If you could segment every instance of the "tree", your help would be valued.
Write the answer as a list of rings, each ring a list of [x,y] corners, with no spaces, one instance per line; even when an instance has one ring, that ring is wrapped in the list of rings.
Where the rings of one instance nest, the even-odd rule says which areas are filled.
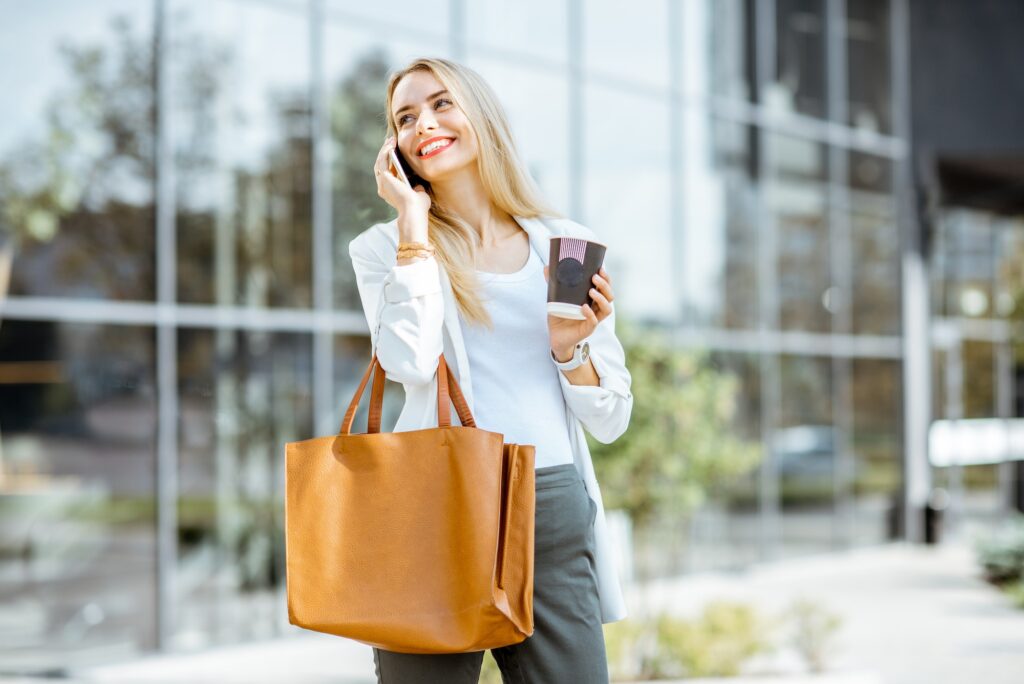
[[[710,362],[707,353],[677,349],[659,331],[636,328],[620,320],[617,332],[626,351],[626,363],[632,376],[633,410],[629,429],[613,444],[602,444],[587,436],[607,507],[626,510],[638,531],[646,530],[658,514],[667,514],[686,518],[705,502],[709,492],[751,471],[761,461],[761,444],[736,437],[733,424],[739,398],[739,379],[733,374],[717,370]]]

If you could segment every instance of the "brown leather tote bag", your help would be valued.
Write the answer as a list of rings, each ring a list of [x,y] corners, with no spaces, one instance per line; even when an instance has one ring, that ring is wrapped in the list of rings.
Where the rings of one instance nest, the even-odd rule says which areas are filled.
[[[345,637],[386,650],[409,653],[449,653],[483,650],[521,642],[533,633],[534,523],[535,506],[534,445],[503,444],[503,434],[477,428],[456,380],[441,354],[437,374],[438,427],[402,432],[380,433],[385,374],[375,354],[342,421],[340,434],[286,443],[285,523],[287,600],[290,624]],[[350,434],[356,410],[371,373],[373,379],[367,434]],[[450,404],[453,400],[462,425],[451,426]]]

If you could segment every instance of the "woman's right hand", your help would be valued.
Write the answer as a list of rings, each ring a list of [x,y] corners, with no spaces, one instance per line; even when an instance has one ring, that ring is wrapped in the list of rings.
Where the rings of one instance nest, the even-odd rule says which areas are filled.
[[[392,171],[389,152],[397,145],[393,136],[387,139],[378,154],[375,164],[374,171],[377,182],[378,195],[398,211],[401,221],[426,228],[429,209],[431,205],[431,198],[422,185],[418,184],[412,189]]]

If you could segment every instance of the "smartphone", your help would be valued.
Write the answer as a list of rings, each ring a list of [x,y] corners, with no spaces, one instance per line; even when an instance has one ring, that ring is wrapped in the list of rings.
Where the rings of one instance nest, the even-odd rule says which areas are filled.
[[[389,155],[391,166],[396,170],[398,178],[411,188],[412,184],[410,183],[409,174],[407,174],[404,161],[399,155],[397,148],[389,149]]]
[[[397,176],[411,188],[421,185],[425,188],[430,187],[422,178],[415,174],[407,163],[399,149],[396,147],[388,151],[391,164],[397,171]]]

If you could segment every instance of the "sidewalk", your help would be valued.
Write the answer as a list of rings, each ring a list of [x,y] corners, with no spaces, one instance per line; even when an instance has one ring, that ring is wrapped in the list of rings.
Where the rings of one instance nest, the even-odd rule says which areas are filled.
[[[829,675],[818,678],[797,675],[719,680],[737,684],[919,684],[958,684],[971,681],[999,684],[1019,683],[1024,666],[1024,612],[1010,607],[1008,600],[979,579],[970,548],[957,545],[929,548],[898,544],[762,565],[741,573],[709,573],[656,583],[645,592],[660,608],[686,615],[695,613],[709,600],[724,598],[749,601],[764,612],[776,612],[798,597],[814,598],[843,618]],[[299,636],[184,655],[163,655],[80,671],[75,681],[93,684],[181,684],[218,683],[372,684],[376,681],[370,647],[330,636],[305,631]],[[627,598],[637,616],[642,596],[633,590]]]

